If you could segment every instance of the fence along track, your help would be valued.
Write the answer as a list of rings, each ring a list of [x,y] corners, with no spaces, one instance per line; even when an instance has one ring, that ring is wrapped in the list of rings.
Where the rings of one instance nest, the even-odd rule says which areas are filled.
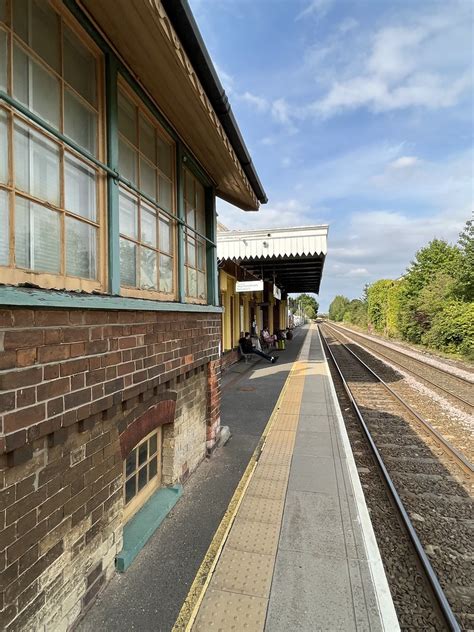
[[[324,343],[338,373],[366,437],[387,486],[411,540],[421,565],[425,572],[433,591],[433,596],[444,616],[447,628],[451,630],[461,630],[452,611],[447,598],[440,584],[436,574],[416,532],[379,451],[377,447],[366,422],[356,401],[356,396],[347,382],[330,346],[323,335]],[[345,345],[337,341],[342,348],[367,372],[369,372],[373,380],[372,385],[382,386],[398,403],[404,406],[403,400],[361,360]],[[464,469],[472,479],[472,465],[454,450],[454,454]],[[450,450],[452,446],[436,433],[436,438],[443,446],[444,450]],[[408,405],[407,410],[419,420],[420,418]],[[471,616],[468,612],[467,619]]]
[[[357,344],[369,351],[373,351],[379,356],[400,367],[446,395],[456,403],[460,408],[467,409],[471,414],[474,410],[474,382],[463,376],[459,376],[446,369],[432,365],[401,350],[390,347],[380,341],[369,338],[355,332],[325,322],[325,326],[343,335],[350,340],[357,340]],[[410,367],[410,363],[421,367],[423,372],[417,371]],[[441,379],[435,380],[426,377],[426,373],[431,373],[433,377],[437,375]],[[405,362],[400,362],[391,355],[407,358]],[[440,380],[445,382],[445,385],[440,384]],[[379,351],[381,347],[386,351]]]

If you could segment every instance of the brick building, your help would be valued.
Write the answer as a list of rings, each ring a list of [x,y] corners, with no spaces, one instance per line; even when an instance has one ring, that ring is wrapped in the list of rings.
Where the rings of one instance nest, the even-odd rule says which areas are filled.
[[[131,524],[137,529],[159,522],[161,493],[175,492],[215,444],[219,431],[219,399],[221,319],[217,277],[215,195],[220,196],[246,210],[256,210],[266,199],[221,86],[185,0],[0,0],[0,628],[8,630],[65,630],[71,627],[114,571],[117,558],[124,569],[135,553]]]

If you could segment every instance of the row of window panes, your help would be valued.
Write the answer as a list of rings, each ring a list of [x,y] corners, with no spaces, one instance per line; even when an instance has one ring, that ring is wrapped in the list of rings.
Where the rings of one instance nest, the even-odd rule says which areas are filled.
[[[158,473],[158,463],[159,455],[158,448],[157,433],[154,433],[132,450],[125,461],[125,504],[128,504]]]
[[[96,185],[97,175],[94,169],[65,150],[62,161],[60,146],[42,134],[15,118],[13,134],[13,166],[15,175],[13,184],[16,190],[34,197],[38,201],[32,201],[15,194],[15,261],[17,267],[58,274],[61,272],[61,232],[60,225],[62,212],[45,207],[41,202],[52,204],[93,222],[97,222],[97,196]],[[91,279],[97,279],[97,228],[76,218],[66,216],[65,230],[66,274]],[[8,117],[5,111],[0,109],[0,183],[8,185]],[[2,265],[9,265],[8,249],[5,245],[9,234],[8,226],[10,197],[4,189],[2,193],[2,245],[0,260]],[[61,179],[64,183],[64,194],[61,193]]]
[[[173,148],[171,143],[167,142],[135,104],[126,98],[124,94],[120,92],[119,97],[119,170],[122,176],[131,182],[147,195],[158,202],[161,207],[169,211],[174,211],[173,192]]]
[[[97,61],[95,57],[71,30],[63,23],[61,39],[59,15],[45,2],[39,3],[33,0],[16,0],[12,3],[13,9],[13,31],[23,44],[13,41],[13,96],[29,109],[90,152],[95,154],[97,149]],[[4,53],[0,55],[0,88],[7,90],[7,38],[5,30],[0,30],[0,47]],[[42,60],[35,59],[34,53]],[[61,51],[63,62],[61,69]],[[61,112],[64,103],[63,117]]]

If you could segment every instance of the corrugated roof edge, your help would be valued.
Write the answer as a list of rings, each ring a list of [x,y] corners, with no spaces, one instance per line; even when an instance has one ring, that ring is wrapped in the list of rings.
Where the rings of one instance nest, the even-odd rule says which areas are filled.
[[[228,98],[217,74],[187,0],[162,0],[162,3],[175,30],[224,129],[258,200],[263,204],[267,203],[268,199],[256,171],[231,108]]]

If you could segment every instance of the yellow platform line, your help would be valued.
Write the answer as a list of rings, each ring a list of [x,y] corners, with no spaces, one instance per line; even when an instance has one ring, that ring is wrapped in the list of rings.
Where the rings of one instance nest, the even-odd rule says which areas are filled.
[[[260,455],[264,449],[267,437],[278,417],[278,413],[290,384],[292,376],[299,371],[301,376],[301,367],[299,362],[295,360],[260,439],[254,451],[215,534],[193,581],[173,628],[171,632],[190,632],[220,556],[243,498],[257,465]]]

